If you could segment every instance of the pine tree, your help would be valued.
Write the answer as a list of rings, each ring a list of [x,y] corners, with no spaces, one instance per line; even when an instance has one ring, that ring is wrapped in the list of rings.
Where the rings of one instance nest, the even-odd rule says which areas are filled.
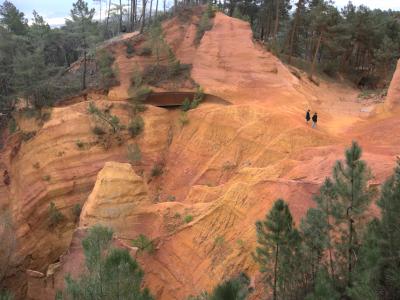
[[[355,271],[357,275],[354,285],[349,292],[350,296],[354,296],[354,298],[373,299],[379,298],[385,300],[397,299],[400,294],[400,255],[399,251],[400,247],[400,178],[400,160],[398,160],[394,173],[383,185],[381,195],[377,203],[381,211],[381,219],[375,219],[368,225],[359,256],[360,264]]]
[[[27,21],[24,17],[24,13],[20,12],[10,1],[5,1],[0,7],[0,25],[5,27],[11,32],[17,35],[25,35],[28,27]]]
[[[282,199],[278,199],[274,204],[270,212],[263,221],[257,221],[256,224],[257,238],[258,246],[253,256],[260,266],[260,270],[264,275],[265,280],[268,285],[272,287],[274,300],[278,299],[278,295],[280,292],[284,292],[285,276],[287,275],[287,265],[289,257],[292,253],[293,239],[298,233],[294,230],[292,216],[288,206]]]
[[[81,300],[104,299],[150,300],[153,299],[148,290],[142,288],[143,271],[141,270],[136,261],[132,259],[129,253],[126,249],[116,249],[111,247],[113,231],[109,228],[98,225],[90,228],[88,235],[82,242],[84,250],[86,266],[89,271],[76,280],[71,278],[68,274],[66,278],[66,289],[64,292],[65,299]]]
[[[326,247],[328,252],[329,266],[330,275],[333,281],[335,277],[334,257],[332,245],[332,238],[331,238],[334,225],[333,222],[336,216],[340,215],[341,211],[341,207],[337,203],[337,194],[334,187],[332,180],[330,178],[326,178],[317,195],[313,198],[317,205],[318,210],[320,210],[321,214],[325,219],[324,224],[326,236]]]
[[[347,283],[347,287],[351,287],[353,280],[353,270],[356,263],[355,258],[360,247],[361,227],[366,224],[365,217],[365,213],[371,202],[372,198],[375,193],[375,189],[367,185],[371,177],[370,172],[365,162],[361,160],[362,150],[356,142],[353,142],[351,147],[345,151],[345,163],[338,161],[335,166],[333,171],[334,181],[334,185],[338,198],[338,204],[341,208],[341,213],[336,216],[337,225],[341,228],[341,239],[337,244],[339,252],[342,254],[342,258],[346,263],[346,270],[344,273]]]
[[[83,0],[78,0],[73,4],[73,8],[70,13],[71,19],[66,21],[67,25],[71,26],[73,29],[72,33],[79,41],[83,54],[83,61],[82,84],[82,90],[86,89],[87,57],[88,50],[90,47],[90,45],[93,41],[94,32],[96,28],[93,22],[93,18],[95,13],[95,9],[89,9],[87,3]]]
[[[306,276],[310,278],[311,283],[315,282],[317,274],[323,267],[322,263],[323,255],[329,244],[329,237],[328,233],[329,227],[325,213],[319,209],[312,208],[307,211],[306,215],[301,222],[300,227],[303,243],[303,254],[304,260],[303,262],[307,268]]]

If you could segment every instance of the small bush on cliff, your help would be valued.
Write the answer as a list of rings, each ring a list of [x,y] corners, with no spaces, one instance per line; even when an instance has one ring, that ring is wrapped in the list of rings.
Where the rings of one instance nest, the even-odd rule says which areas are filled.
[[[182,111],[186,112],[190,110],[191,108],[191,100],[190,102],[189,98],[185,98],[183,102],[182,101],[182,105],[181,107]]]
[[[109,228],[97,225],[89,229],[89,233],[82,243],[84,250],[87,272],[75,280],[69,275],[66,276],[66,288],[62,295],[62,299],[86,300],[101,299],[129,299],[152,300],[153,298],[147,289],[142,289],[142,282],[144,274],[137,262],[132,258],[127,249],[117,249],[112,247],[112,241],[113,231]]]
[[[142,158],[142,154],[140,148],[138,144],[133,144],[135,145],[128,145],[127,150],[127,154],[128,160],[132,163],[130,164],[136,165],[140,162]]]
[[[182,111],[179,118],[179,122],[181,126],[182,127],[187,126],[185,125],[189,124],[189,120],[186,112]]]
[[[191,215],[186,215],[184,219],[185,223],[189,223],[193,220],[193,216]]]
[[[154,164],[151,170],[150,176],[151,175],[153,177],[158,177],[162,175],[164,166],[163,163],[159,162],[158,162]]]
[[[211,22],[209,13],[207,11],[205,12],[204,12],[201,18],[200,22],[197,27],[196,35],[194,40],[194,44],[197,46],[199,45],[202,38],[206,31],[208,31],[212,29],[212,22]]]
[[[128,129],[129,132],[132,137],[136,137],[142,133],[144,128],[144,123],[143,119],[140,115],[136,115],[129,124]]]
[[[64,218],[64,216],[56,206],[54,202],[51,202],[49,205],[49,227],[54,227],[61,223]]]
[[[0,300],[13,300],[14,298],[11,293],[6,290],[0,290]]]
[[[16,121],[13,117],[11,117],[8,123],[9,133],[11,134],[15,133],[18,129],[18,125]]]
[[[28,132],[22,132],[22,136],[21,136],[23,141],[27,142],[28,141],[34,137],[36,136],[36,131],[32,131]]]
[[[99,68],[100,73],[101,85],[102,88],[107,89],[118,84],[117,75],[117,73],[115,69],[113,69],[113,64],[115,59],[111,52],[107,50],[104,49],[99,51],[96,58],[96,62]]]
[[[145,252],[152,254],[154,251],[154,243],[146,236],[142,234],[140,234],[136,239],[132,240],[132,244],[133,246],[138,248],[138,254]]]
[[[72,214],[74,218],[74,221],[77,222],[79,220],[82,209],[82,207],[80,203],[76,203],[72,208]]]
[[[241,273],[235,277],[225,281],[217,285],[213,290],[211,294],[204,292],[197,296],[189,296],[188,300],[244,300],[248,298],[250,281],[249,277],[245,273]]]
[[[127,41],[124,43],[126,47],[126,56],[127,58],[131,58],[134,55],[135,51],[134,46],[133,46],[131,41]]]

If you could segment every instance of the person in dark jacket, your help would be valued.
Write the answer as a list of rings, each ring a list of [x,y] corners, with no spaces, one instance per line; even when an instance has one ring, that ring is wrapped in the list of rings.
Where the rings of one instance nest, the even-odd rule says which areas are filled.
[[[315,112],[312,118],[312,128],[315,128],[317,124],[318,118],[317,113]]]
[[[307,125],[308,123],[309,122],[311,118],[310,114],[310,110],[307,110],[305,120],[306,118]]]

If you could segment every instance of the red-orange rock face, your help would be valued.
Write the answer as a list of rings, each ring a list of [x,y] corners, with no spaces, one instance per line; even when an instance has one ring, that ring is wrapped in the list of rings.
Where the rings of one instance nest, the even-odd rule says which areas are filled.
[[[290,69],[252,40],[250,26],[244,22],[217,13],[212,30],[207,31],[197,49],[192,43],[196,31],[192,23],[181,23],[174,18],[165,27],[166,38],[181,61],[193,64],[191,76],[208,92],[230,101],[232,105],[205,103],[187,113],[189,123],[181,124],[179,111],[150,107],[143,115],[145,126],[144,133],[134,140],[123,130],[121,145],[115,144],[106,150],[95,142],[96,136],[92,133],[93,121],[87,111],[88,101],[53,109],[51,118],[35,136],[15,151],[11,140],[2,153],[1,171],[8,169],[11,180],[11,185],[0,184],[1,204],[11,209],[18,241],[13,264],[23,273],[27,268],[45,274],[49,265],[55,262],[68,249],[77,256],[65,256],[56,274],[55,287],[40,289],[41,277],[29,275],[29,294],[52,298],[55,289],[63,286],[63,276],[68,272],[75,274],[84,269],[82,252],[79,248],[80,238],[72,236],[77,225],[71,209],[77,202],[85,206],[79,223],[83,226],[101,223],[114,227],[117,241],[129,245],[131,239],[142,233],[155,240],[157,247],[155,254],[139,256],[139,261],[145,272],[145,282],[157,299],[185,299],[188,295],[211,289],[217,282],[241,271],[247,272],[255,281],[259,292],[257,266],[251,257],[256,241],[254,221],[265,216],[276,198],[281,197],[288,202],[297,223],[313,203],[311,199],[326,176],[330,176],[334,162],[343,157],[344,147],[354,139],[359,141],[364,150],[364,157],[375,175],[375,183],[381,183],[391,172],[396,156],[400,151],[400,130],[393,130],[400,125],[400,119],[393,114],[378,113],[373,117],[364,114],[362,103],[356,101],[357,91],[341,83],[320,82],[319,87],[309,82],[306,75],[300,72],[300,80],[292,75]],[[125,101],[112,101],[106,97],[95,102],[101,108],[113,103],[111,113],[118,116],[122,124],[127,125],[131,117]],[[143,161],[132,168],[127,163],[127,144],[139,143]],[[48,215],[50,201],[67,217],[55,228],[49,228]],[[307,108],[319,113],[318,127],[313,129],[303,120]],[[117,59],[126,74],[131,72],[129,60]],[[391,87],[388,98],[391,103],[395,103],[396,89]],[[125,95],[127,85],[113,92],[118,96]],[[154,173],[154,164],[162,166],[161,172]],[[83,148],[77,146],[78,141],[85,143]]]

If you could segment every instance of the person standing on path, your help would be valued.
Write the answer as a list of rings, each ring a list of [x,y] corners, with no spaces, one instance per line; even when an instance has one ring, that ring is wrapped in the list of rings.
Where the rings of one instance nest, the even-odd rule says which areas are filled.
[[[310,114],[310,110],[307,110],[305,120],[306,118],[306,123],[308,124],[311,118]]]
[[[315,128],[317,124],[318,118],[317,113],[315,112],[312,118],[312,128]]]

